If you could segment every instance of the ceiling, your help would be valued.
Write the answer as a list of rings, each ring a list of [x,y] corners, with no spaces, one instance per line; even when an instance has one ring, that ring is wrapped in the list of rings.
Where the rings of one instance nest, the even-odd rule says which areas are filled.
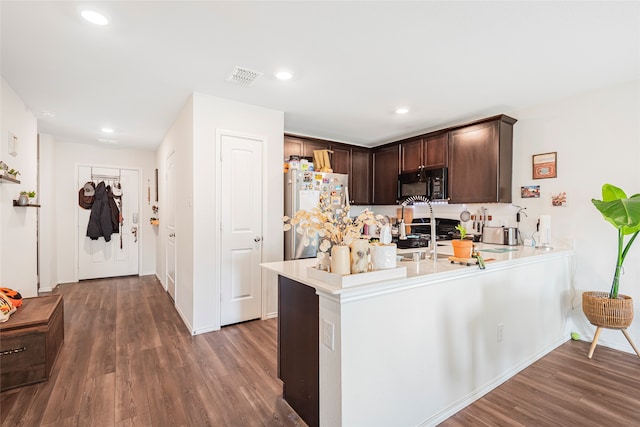
[[[39,132],[53,135],[57,140],[96,144],[98,139],[116,140],[118,146],[155,150],[193,91],[285,112],[285,131],[366,146],[376,145],[485,116],[509,112],[584,92],[640,78],[640,1],[515,1],[511,2],[467,1],[288,2],[140,1],[68,2],[1,1],[1,75],[37,117]],[[236,65],[263,73],[249,88],[225,80]],[[101,12],[111,20],[108,26],[96,26],[81,19],[79,12],[88,7]],[[286,83],[275,78],[275,71],[288,68],[295,76]],[[411,110],[402,116],[393,111],[402,106]],[[104,135],[102,127],[112,127],[115,133]],[[52,119],[42,115],[45,110],[56,114]]]

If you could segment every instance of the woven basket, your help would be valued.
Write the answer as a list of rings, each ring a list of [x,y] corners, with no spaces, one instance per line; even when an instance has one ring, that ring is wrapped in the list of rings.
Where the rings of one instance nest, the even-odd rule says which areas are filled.
[[[583,292],[582,297],[582,305],[583,311],[589,322],[595,326],[613,329],[624,329],[630,326],[632,322],[634,314],[632,298],[628,296],[619,294],[618,299],[610,299],[608,292],[589,291],[591,292]]]

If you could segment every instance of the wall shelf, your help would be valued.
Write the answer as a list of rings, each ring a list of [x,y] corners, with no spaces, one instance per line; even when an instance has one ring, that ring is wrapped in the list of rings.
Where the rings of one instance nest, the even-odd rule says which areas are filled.
[[[22,183],[18,180],[6,175],[0,175],[0,182],[6,182],[19,184]]]
[[[41,205],[39,204],[34,204],[20,205],[17,200],[13,200],[13,206],[18,207],[41,207]]]

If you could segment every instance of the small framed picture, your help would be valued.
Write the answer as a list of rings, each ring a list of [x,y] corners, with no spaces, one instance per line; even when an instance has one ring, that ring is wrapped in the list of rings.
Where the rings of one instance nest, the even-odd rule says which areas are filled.
[[[540,186],[538,185],[533,185],[531,186],[522,186],[521,189],[521,198],[540,198]]]
[[[533,179],[556,178],[557,176],[557,152],[552,152],[548,153],[537,154],[532,156],[533,175]]]
[[[18,152],[18,139],[15,135],[10,132],[9,131],[8,138],[8,150],[9,154],[13,156],[17,156]]]

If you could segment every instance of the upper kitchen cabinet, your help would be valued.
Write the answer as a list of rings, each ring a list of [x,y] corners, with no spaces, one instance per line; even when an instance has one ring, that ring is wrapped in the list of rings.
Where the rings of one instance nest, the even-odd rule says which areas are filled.
[[[287,159],[292,155],[303,157],[313,157],[313,151],[316,150],[330,149],[330,145],[328,141],[319,140],[294,136],[290,135],[284,135],[284,158]]]
[[[304,152],[304,140],[300,138],[284,135],[284,158],[285,160],[290,158],[290,156],[297,156],[302,157]]]
[[[500,115],[453,130],[449,131],[448,174],[450,203],[489,203],[493,202],[510,203],[512,199],[511,189],[512,175],[512,147],[513,125],[517,120],[508,116]]]
[[[401,171],[403,172],[416,170],[422,168],[424,163],[423,158],[423,138],[417,138],[404,142],[400,143],[400,155]]]
[[[401,172],[413,171],[423,168],[427,169],[432,168],[446,167],[448,158],[448,132],[437,134],[428,134],[422,137],[409,140],[400,143],[400,156]]]
[[[374,149],[373,156],[373,194],[372,203],[376,205],[396,205],[398,194],[397,187],[399,171],[399,152],[400,148],[399,144],[396,144]]]
[[[371,189],[372,185],[372,155],[370,149],[353,147],[351,150],[351,166],[349,178],[349,189],[350,203],[357,205],[366,205],[371,204],[371,200],[372,194]]]
[[[448,147],[449,134],[445,132],[440,134],[431,134],[423,138],[423,162],[425,168],[448,167]]]
[[[333,153],[330,154],[331,166],[334,173],[350,174],[351,164],[351,149],[347,146],[341,146],[334,144],[330,145],[330,149]]]

